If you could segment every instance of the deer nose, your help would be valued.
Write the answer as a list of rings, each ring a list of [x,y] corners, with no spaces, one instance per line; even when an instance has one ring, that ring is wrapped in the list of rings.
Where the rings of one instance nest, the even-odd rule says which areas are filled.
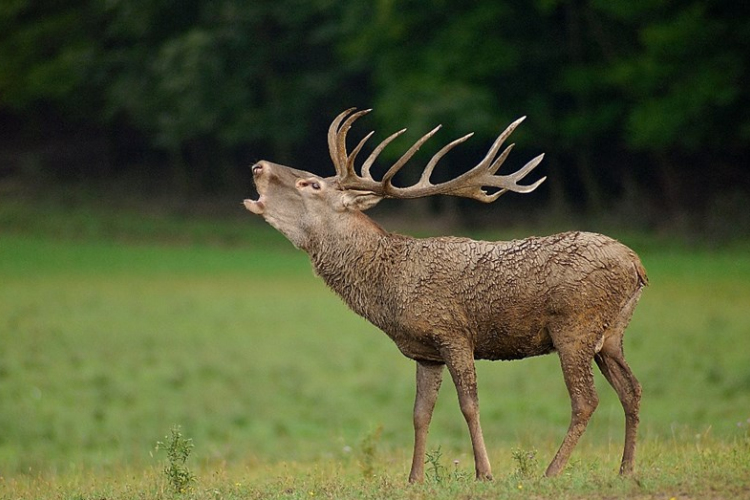
[[[262,172],[263,168],[262,164],[261,163],[257,163],[252,167],[252,171],[253,175],[258,175]]]

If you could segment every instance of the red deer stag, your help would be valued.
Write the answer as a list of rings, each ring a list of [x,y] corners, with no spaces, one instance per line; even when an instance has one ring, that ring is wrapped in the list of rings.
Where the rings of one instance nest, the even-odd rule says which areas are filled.
[[[470,431],[477,479],[493,478],[480,424],[474,359],[511,360],[557,352],[572,405],[571,421],[564,440],[545,473],[552,477],[562,470],[598,404],[592,369],[593,359],[619,397],[625,413],[625,444],[619,473],[627,474],[633,471],[641,388],[623,356],[623,334],[648,278],[638,256],[625,245],[600,234],[573,232],[506,242],[488,242],[452,237],[418,239],[388,232],[362,213],[384,198],[415,198],[439,194],[471,198],[490,203],[507,191],[531,193],[545,178],[527,186],[517,184],[543,160],[541,155],[510,175],[496,175],[513,145],[498,154],[503,143],[522,120],[512,123],[497,139],[485,157],[477,166],[450,181],[434,184],[429,180],[438,161],[457,145],[469,139],[471,133],[448,144],[433,156],[415,186],[393,186],[392,178],[439,127],[422,137],[377,181],[369,171],[379,153],[404,130],[391,135],[378,145],[364,162],[359,175],[355,170],[355,158],[372,134],[366,135],[349,154],[345,138],[354,121],[370,111],[349,110],[339,115],[329,127],[328,144],[337,175],[327,178],[262,160],[251,168],[259,199],[243,201],[248,210],[259,215],[309,255],[316,273],[356,312],[385,332],[405,356],[416,361],[416,394],[413,416],[415,440],[409,481],[422,482],[428,428],[446,365],[456,387],[460,406]]]

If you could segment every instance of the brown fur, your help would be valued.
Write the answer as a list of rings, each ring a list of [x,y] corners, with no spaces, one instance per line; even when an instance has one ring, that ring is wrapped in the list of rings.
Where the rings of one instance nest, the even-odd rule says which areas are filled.
[[[452,237],[417,239],[387,232],[359,211],[373,204],[366,194],[350,192],[329,179],[263,161],[253,168],[261,199],[245,201],[248,209],[263,216],[309,255],[316,273],[356,312],[384,331],[405,355],[417,362],[417,392],[414,410],[415,444],[410,481],[423,480],[427,431],[442,377],[443,366],[447,366],[458,392],[460,406],[469,427],[478,479],[491,479],[491,470],[481,431],[474,359],[509,360],[557,352],[571,400],[571,424],[561,447],[545,473],[556,476],[563,468],[598,403],[591,366],[593,359],[620,397],[626,416],[626,438],[620,473],[632,472],[641,388],[624,359],[621,340],[647,278],[637,254],[622,244],[601,234],[572,232],[505,242],[488,242]]]

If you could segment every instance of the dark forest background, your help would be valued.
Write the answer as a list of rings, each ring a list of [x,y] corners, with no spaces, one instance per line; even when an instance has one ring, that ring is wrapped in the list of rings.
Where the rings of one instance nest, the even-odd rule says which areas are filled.
[[[547,153],[537,175],[549,178],[533,197],[510,194],[490,208],[474,202],[440,200],[427,204],[428,211],[457,213],[464,222],[500,212],[511,218],[534,212],[550,217],[604,217],[638,229],[673,229],[720,236],[750,234],[750,3],[734,0],[688,1],[531,0],[437,1],[379,0],[364,2],[333,0],[2,0],[0,8],[0,196],[86,186],[105,197],[110,189],[124,197],[158,197],[176,200],[210,200],[233,207],[252,191],[248,165],[261,158],[327,175],[332,173],[325,137],[331,118],[350,106],[375,109],[353,129],[351,143],[373,128],[379,139],[405,126],[410,132],[383,152],[381,169],[437,123],[444,129],[424,147],[401,182],[417,177],[424,160],[448,141],[474,130],[476,136],[443,159],[437,178],[454,176],[477,162],[500,131],[517,116],[529,116],[512,138],[518,144],[504,168],[516,169],[541,152]]]

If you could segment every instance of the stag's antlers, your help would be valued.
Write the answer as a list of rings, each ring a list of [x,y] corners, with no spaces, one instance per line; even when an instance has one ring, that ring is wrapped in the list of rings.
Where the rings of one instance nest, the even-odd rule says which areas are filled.
[[[346,136],[353,123],[362,116],[370,112],[370,109],[355,112],[356,108],[350,108],[336,117],[329,127],[328,136],[329,151],[336,170],[336,179],[343,188],[369,191],[385,197],[394,198],[415,198],[439,194],[443,194],[471,198],[488,203],[494,201],[501,195],[508,191],[527,193],[537,188],[547,177],[543,177],[530,185],[518,185],[521,180],[542,161],[544,154],[540,155],[528,162],[524,167],[509,175],[496,175],[497,171],[504,162],[513,146],[509,145],[498,155],[499,150],[506,139],[525,118],[521,118],[512,123],[496,140],[483,160],[470,170],[451,180],[437,184],[431,184],[430,178],[435,167],[441,158],[457,145],[469,139],[474,133],[468,134],[453,141],[438,151],[427,164],[418,182],[410,187],[397,187],[392,184],[392,179],[423,144],[442,127],[438,126],[423,136],[391,166],[380,181],[375,180],[370,173],[370,169],[376,158],[389,143],[407,130],[402,129],[383,140],[372,152],[362,165],[360,176],[356,173],[354,163],[357,155],[374,132],[368,133],[348,155],[346,147]],[[490,194],[484,187],[499,188]]]

